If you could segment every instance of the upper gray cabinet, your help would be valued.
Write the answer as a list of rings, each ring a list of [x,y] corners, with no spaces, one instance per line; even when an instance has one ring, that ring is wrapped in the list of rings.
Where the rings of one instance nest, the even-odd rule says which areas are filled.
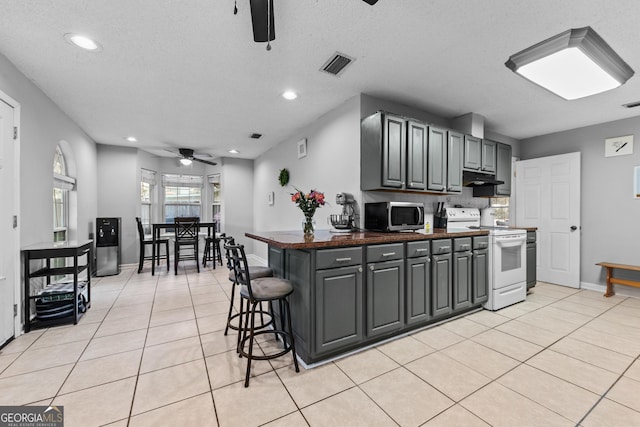
[[[379,112],[362,120],[361,128],[361,190],[371,190],[383,188],[400,189],[405,189],[406,169],[406,120],[401,117],[383,112]]]
[[[495,171],[496,180],[503,181],[503,184],[492,186],[488,186],[474,187],[473,193],[474,197],[491,197],[510,196],[511,184],[511,179],[512,173],[511,168],[512,148],[509,144],[495,143],[496,159],[497,159]]]
[[[462,193],[462,179],[463,157],[464,135],[450,130],[448,134],[447,161],[447,193]]]
[[[431,126],[429,126],[428,137],[427,190],[440,192],[444,192],[446,189],[447,176],[446,172],[447,158],[447,130]]]
[[[465,170],[469,170],[476,171],[480,170],[481,166],[482,140],[479,138],[474,137],[470,135],[464,135],[464,159],[463,166]]]
[[[407,180],[406,189],[425,190],[427,183],[427,125],[411,120],[407,122]]]
[[[482,140],[481,168],[480,171],[495,174],[496,170],[496,142],[487,140]]]

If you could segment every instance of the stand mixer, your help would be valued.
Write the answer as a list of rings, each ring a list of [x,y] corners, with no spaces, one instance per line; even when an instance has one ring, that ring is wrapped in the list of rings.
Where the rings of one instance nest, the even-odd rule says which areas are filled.
[[[331,214],[328,219],[333,228],[330,232],[337,233],[348,233],[355,229],[356,229],[355,223],[356,217],[355,200],[352,194],[343,192],[336,195],[336,202],[338,205],[342,205],[342,214]]]

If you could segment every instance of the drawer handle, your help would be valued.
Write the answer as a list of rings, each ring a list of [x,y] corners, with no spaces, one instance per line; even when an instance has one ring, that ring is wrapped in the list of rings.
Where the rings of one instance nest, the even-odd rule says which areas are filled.
[[[344,258],[336,258],[335,261],[338,262],[347,262],[352,260],[352,258],[351,257],[348,257]]]
[[[396,253],[395,252],[391,252],[389,253],[383,253],[382,256],[385,257],[396,255]]]
[[[460,246],[461,250],[468,250],[470,249],[470,245],[466,244],[464,245],[462,245]]]
[[[442,246],[439,248],[439,252],[450,251],[450,246]]]
[[[419,248],[414,250],[417,252],[424,252],[429,250],[426,248]]]

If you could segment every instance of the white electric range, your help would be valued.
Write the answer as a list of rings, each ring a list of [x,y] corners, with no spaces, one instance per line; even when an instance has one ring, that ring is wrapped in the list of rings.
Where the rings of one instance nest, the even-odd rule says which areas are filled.
[[[483,307],[489,310],[498,310],[505,307],[525,300],[526,296],[526,231],[507,227],[494,227],[480,226],[480,211],[475,208],[446,208],[447,230],[449,232],[476,230],[489,230],[489,285],[488,300]]]

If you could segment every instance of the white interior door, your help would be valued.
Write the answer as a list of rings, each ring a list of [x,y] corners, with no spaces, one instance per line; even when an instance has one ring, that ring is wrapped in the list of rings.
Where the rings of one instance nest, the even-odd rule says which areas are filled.
[[[14,134],[14,109],[2,100],[0,95],[0,346],[14,336],[14,314],[13,307],[15,299],[16,277],[16,269],[18,253],[15,249],[16,245],[16,232],[13,227],[13,216],[16,212],[15,205],[15,195]]]
[[[577,288],[580,283],[580,152],[561,155],[520,161],[516,162],[516,186],[518,190],[516,201],[516,223],[519,227],[538,227],[537,255],[537,280]]]

